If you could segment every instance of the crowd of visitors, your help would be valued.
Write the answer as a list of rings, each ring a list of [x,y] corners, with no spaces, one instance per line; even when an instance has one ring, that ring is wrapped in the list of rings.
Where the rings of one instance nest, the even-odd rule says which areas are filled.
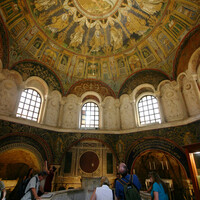
[[[125,163],[120,163],[118,167],[118,171],[117,176],[114,182],[113,188],[110,187],[110,183],[107,177],[103,176],[100,182],[101,182],[100,187],[96,187],[91,196],[90,200],[133,200],[131,199],[137,200],[141,200],[140,194],[141,186],[139,179],[136,174],[130,174],[127,167]],[[56,169],[55,165],[48,168],[47,161],[45,161],[44,167],[42,171],[34,175],[34,171],[32,167],[28,170],[27,175],[20,179],[14,190],[10,194],[8,200],[31,200],[33,199],[40,200],[42,195],[52,191],[52,183]],[[168,188],[156,172],[149,172],[150,186],[146,192],[151,193],[151,200],[169,200],[168,193]],[[3,181],[0,180],[0,200],[6,200],[6,189]]]

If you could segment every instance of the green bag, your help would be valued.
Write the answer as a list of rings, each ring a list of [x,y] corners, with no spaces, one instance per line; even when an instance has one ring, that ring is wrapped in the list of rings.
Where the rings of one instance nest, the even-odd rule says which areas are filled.
[[[126,182],[121,179],[119,179],[120,182],[123,186],[124,190],[125,200],[141,200],[140,194],[139,193],[137,189],[133,183],[133,181],[131,181],[133,176],[131,174],[130,179],[128,182]]]

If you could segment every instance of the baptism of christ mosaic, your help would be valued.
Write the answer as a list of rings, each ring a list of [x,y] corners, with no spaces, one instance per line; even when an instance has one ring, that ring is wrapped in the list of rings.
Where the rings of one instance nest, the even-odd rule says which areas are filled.
[[[148,0],[144,1],[140,0],[93,0],[25,0],[36,22],[45,33],[52,39],[57,42],[63,47],[73,52],[84,54],[91,56],[103,56],[115,53],[120,53],[129,49],[136,45],[140,41],[151,32],[161,18],[169,3],[167,0]]]

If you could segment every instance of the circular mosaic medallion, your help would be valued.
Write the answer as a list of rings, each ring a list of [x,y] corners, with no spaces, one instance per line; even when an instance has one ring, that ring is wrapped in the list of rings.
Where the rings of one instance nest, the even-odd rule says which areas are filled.
[[[83,153],[80,159],[80,166],[83,171],[87,173],[93,173],[98,168],[99,164],[99,159],[97,155],[95,155],[97,154],[91,151],[87,151],[89,152],[85,152],[84,155]]]
[[[74,4],[76,7],[80,12],[81,13],[89,18],[94,19],[99,19],[106,18],[111,15],[118,9],[121,4],[122,0],[73,0]]]

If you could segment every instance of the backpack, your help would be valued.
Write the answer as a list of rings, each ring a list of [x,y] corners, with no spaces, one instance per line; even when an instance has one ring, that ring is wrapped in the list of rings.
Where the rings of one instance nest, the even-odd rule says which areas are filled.
[[[20,199],[21,198],[26,194],[26,193],[30,191],[30,189],[25,193],[26,188],[31,179],[32,178],[28,178],[23,181],[22,182],[19,188]],[[39,180],[38,179],[35,175],[34,177],[36,178],[36,182],[35,187],[36,187]]]
[[[124,191],[125,200],[141,200],[141,198],[139,192],[133,183],[132,178],[134,176],[130,175],[130,180],[127,182],[123,181],[125,180],[119,179],[118,181],[123,185]]]
[[[24,196],[25,192],[25,190],[31,178],[26,178],[28,179],[23,180],[20,185],[19,188],[19,195],[20,199]]]

